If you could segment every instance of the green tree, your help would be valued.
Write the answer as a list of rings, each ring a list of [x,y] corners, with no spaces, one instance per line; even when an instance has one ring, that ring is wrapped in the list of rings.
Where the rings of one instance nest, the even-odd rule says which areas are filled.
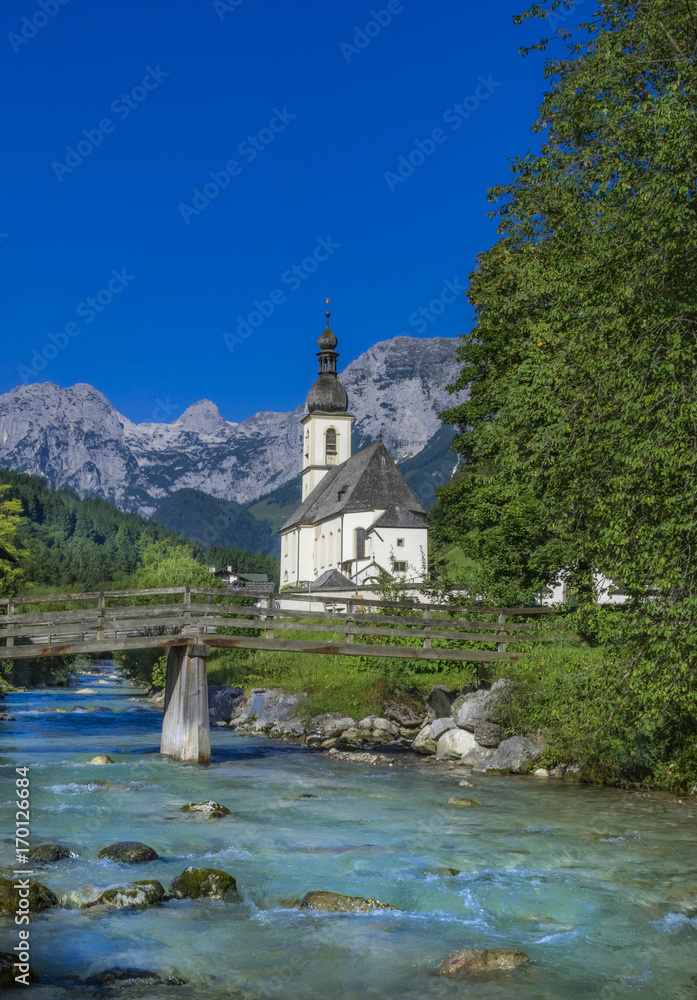
[[[549,86],[533,129],[542,137],[540,151],[515,158],[511,183],[491,189],[489,199],[497,204],[498,241],[479,257],[467,292],[476,312],[476,324],[459,349],[464,368],[454,388],[471,387],[470,400],[446,414],[461,429],[454,445],[467,462],[464,476],[443,494],[442,504],[454,534],[479,554],[498,533],[501,559],[508,552],[519,569],[508,581],[523,599],[551,575],[569,568],[583,605],[593,606],[592,569],[621,582],[631,595],[630,607],[606,629],[599,619],[584,626],[615,645],[607,662],[607,725],[640,726],[663,742],[663,754],[676,754],[672,767],[687,780],[697,764],[693,719],[696,715],[697,613],[695,541],[697,498],[697,284],[694,279],[697,250],[697,72],[697,21],[687,0],[613,0],[599,3],[592,19],[572,33],[562,25],[554,34],[568,46],[566,54],[546,59],[544,74]],[[521,529],[512,539],[491,521],[497,507],[501,523],[515,521],[515,506],[526,508]],[[545,18],[569,5],[546,0],[520,17]]]
[[[15,547],[17,530],[22,514],[22,506],[20,500],[9,498],[9,487],[0,485],[0,551],[4,550],[8,555],[18,559],[19,553]],[[22,572],[19,565],[6,558],[0,558],[0,596],[11,596],[17,593],[18,587],[22,578]]]

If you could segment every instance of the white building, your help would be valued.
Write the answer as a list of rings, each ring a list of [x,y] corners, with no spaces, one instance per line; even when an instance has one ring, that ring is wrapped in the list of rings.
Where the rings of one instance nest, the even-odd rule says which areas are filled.
[[[351,425],[354,418],[348,412],[348,396],[336,373],[337,339],[328,326],[318,340],[319,376],[307,395],[307,415],[303,418],[302,503],[281,529],[281,586],[316,590],[349,591],[377,579],[382,571],[404,582],[421,583],[427,573],[427,526],[421,517],[425,513],[381,441],[351,456]]]

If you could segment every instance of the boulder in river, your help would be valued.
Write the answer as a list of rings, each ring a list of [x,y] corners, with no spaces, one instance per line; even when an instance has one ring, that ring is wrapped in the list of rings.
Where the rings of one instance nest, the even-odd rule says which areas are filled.
[[[319,910],[329,912],[339,912],[362,913],[370,912],[379,909],[385,909],[394,910],[395,908],[375,900],[367,898],[350,896],[324,891],[311,891],[304,896],[297,907],[301,910]]]
[[[436,743],[431,736],[431,724],[426,724],[417,735],[412,744],[412,749],[416,752],[426,755],[431,755],[436,753],[437,747]]]
[[[131,986],[151,986],[158,987],[164,985],[185,985],[187,980],[173,975],[165,976],[149,970],[131,969],[118,969],[104,970],[84,982],[103,988],[117,988]]]
[[[261,726],[269,725],[284,721],[290,720],[307,697],[306,693],[288,694],[280,689],[255,688],[236,705],[230,721],[235,725],[247,721],[255,721]]]
[[[215,685],[208,685],[209,716],[212,722],[220,721],[227,723],[232,719],[236,709],[244,696],[244,690],[240,687],[231,687]]]
[[[128,883],[112,885],[100,892],[92,899],[81,905],[83,909],[90,908],[94,906],[105,905],[119,909],[128,908],[144,909],[162,902],[165,896],[165,890],[158,880],[141,880]]]
[[[157,859],[159,856],[154,849],[140,842],[130,841],[117,842],[106,847],[99,851],[97,855],[98,859],[108,858],[121,863],[140,863]]]
[[[473,732],[475,742],[480,746],[488,748],[497,748],[503,739],[503,728],[496,723],[487,721],[480,721],[475,723]]]
[[[431,739],[437,742],[444,733],[450,729],[457,728],[456,724],[452,718],[448,717],[446,718],[438,718],[430,723],[430,735]]]
[[[454,760],[460,760],[463,754],[468,752],[476,745],[472,734],[462,729],[455,727],[444,732],[437,742],[437,755],[438,759]],[[436,720],[437,723],[442,720]]]
[[[436,719],[449,717],[451,714],[451,708],[456,697],[454,693],[449,690],[442,685],[434,685],[426,699],[426,703],[435,716]]]
[[[183,873],[172,881],[171,886],[172,895],[178,899],[188,898],[193,899],[201,898],[222,899],[229,892],[236,892],[237,886],[235,878],[228,873],[218,869],[188,867]]]
[[[115,763],[108,755],[104,754],[99,754],[89,761],[90,764],[94,764],[101,765]]]
[[[476,725],[481,722],[495,722],[498,706],[510,682],[503,678],[498,680],[488,689],[481,689],[462,694],[453,702],[450,714],[459,727],[467,729],[473,732]]]
[[[480,772],[503,772],[522,773],[530,763],[538,759],[542,753],[540,746],[528,737],[514,736],[501,742],[497,749],[488,751],[485,757],[473,765],[474,770]]]
[[[469,974],[474,974],[510,970],[530,961],[529,956],[521,951],[506,949],[467,948],[454,951],[445,957],[438,970],[438,974],[456,978]]]
[[[30,881],[28,887],[28,912],[37,912],[60,905],[57,896],[46,886],[38,882]],[[19,889],[14,887],[22,877],[18,876],[14,879],[0,878],[0,913],[14,915],[20,907]]]
[[[356,723],[352,718],[337,712],[328,712],[311,718],[307,724],[307,729],[308,733],[316,733],[323,739],[329,739],[334,738],[340,735],[346,730],[355,727]]]
[[[454,796],[448,799],[448,805],[453,805],[461,808],[472,807],[477,807],[480,805],[477,802],[468,798]]]
[[[54,844],[46,843],[35,846],[28,851],[28,857],[30,861],[38,863],[53,863],[62,860],[71,856],[70,850],[60,845]]]
[[[20,988],[25,985],[37,982],[39,978],[38,974],[29,966],[26,974],[15,967],[14,963],[18,961],[17,953],[10,953],[0,952],[0,989]],[[26,977],[24,982],[17,982],[15,977],[19,975],[25,975]]]
[[[74,693],[79,695],[86,694],[97,694],[97,691],[95,689],[86,687],[87,688],[83,688],[77,689]]]
[[[188,803],[181,807],[181,811],[197,813],[206,819],[217,819],[231,814],[231,811],[226,807],[212,800],[208,800],[200,803]]]

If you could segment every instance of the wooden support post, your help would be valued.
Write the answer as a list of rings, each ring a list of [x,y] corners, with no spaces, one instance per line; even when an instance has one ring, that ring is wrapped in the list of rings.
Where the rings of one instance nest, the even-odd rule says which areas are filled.
[[[7,620],[8,629],[12,624],[10,618],[14,613],[15,607],[14,603],[10,601],[7,606],[7,615],[8,621]],[[8,637],[6,640],[6,646],[14,646],[14,637]]]
[[[191,594],[190,587],[186,586],[184,589],[183,601],[184,609],[183,617],[184,623],[184,634],[191,635]]]
[[[424,623],[425,636],[423,640],[422,647],[425,648],[431,648],[431,632],[427,629],[427,625]],[[426,608],[423,612],[423,617],[426,624],[431,617],[431,612],[430,608]]]
[[[273,596],[269,596],[267,599],[267,609],[272,612],[274,608],[274,603]],[[274,639],[274,630],[272,627],[266,629],[266,639]],[[268,617],[266,621],[271,621],[273,624],[273,617]]]
[[[499,640],[505,640],[503,641],[499,641],[497,648],[500,653],[506,653],[506,641],[505,643],[506,635],[505,631],[498,634]],[[498,625],[505,625],[507,618],[505,613],[498,614]]]
[[[104,592],[99,592],[97,606],[98,612],[97,639],[104,640],[104,627],[105,605],[105,597]]]
[[[354,619],[352,616],[348,616],[346,620],[345,643],[350,644],[354,642],[354,634],[353,629]]]
[[[211,651],[209,645],[172,646],[168,650],[164,713],[160,754],[188,763],[208,764],[211,759],[206,659]]]

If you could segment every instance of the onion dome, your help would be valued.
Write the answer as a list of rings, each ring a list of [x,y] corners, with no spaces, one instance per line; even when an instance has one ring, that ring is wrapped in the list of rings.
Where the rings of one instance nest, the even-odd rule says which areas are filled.
[[[307,396],[307,406],[310,413],[317,412],[334,413],[347,412],[348,406],[348,397],[345,389],[338,379],[336,367],[336,361],[338,354],[335,350],[338,342],[336,337],[329,326],[330,311],[326,311],[327,324],[326,328],[318,340],[319,377],[310,389]]]

